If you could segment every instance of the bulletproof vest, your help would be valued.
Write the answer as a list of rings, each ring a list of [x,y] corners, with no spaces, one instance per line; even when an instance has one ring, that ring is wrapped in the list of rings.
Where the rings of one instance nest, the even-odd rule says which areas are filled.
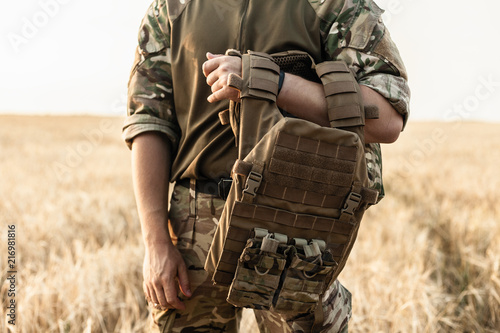
[[[378,192],[369,188],[364,148],[363,130],[365,114],[359,87],[351,70],[343,61],[329,61],[317,64],[304,52],[288,52],[270,55],[254,52],[242,55],[231,49],[227,54],[242,57],[242,76],[230,75],[227,83],[240,91],[241,102],[230,104],[230,109],[220,114],[221,123],[231,125],[235,136],[239,154],[232,171],[233,183],[217,228],[205,266],[206,270],[213,273],[213,283],[230,286],[227,300],[236,306],[270,310],[285,314],[311,313],[320,308],[322,295],[343,269],[355,241],[364,211],[377,201]],[[306,120],[283,116],[276,104],[280,75],[280,71],[297,74],[309,80],[318,81],[323,84],[328,106],[328,116],[332,127],[322,127]],[[377,117],[376,112],[367,117]]]

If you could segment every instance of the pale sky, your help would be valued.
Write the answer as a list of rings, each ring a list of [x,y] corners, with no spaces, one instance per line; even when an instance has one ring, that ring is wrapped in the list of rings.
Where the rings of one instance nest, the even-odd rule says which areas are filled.
[[[55,114],[86,113],[108,115],[125,115],[126,86],[136,44],[139,24],[151,0],[25,0],[21,1],[3,1],[0,6],[0,113]],[[500,67],[498,63],[500,47],[500,2],[493,0],[459,1],[442,0],[377,0],[378,5],[387,11],[383,17],[392,36],[399,48],[409,74],[412,92],[411,119],[422,120],[485,120],[500,121]]]

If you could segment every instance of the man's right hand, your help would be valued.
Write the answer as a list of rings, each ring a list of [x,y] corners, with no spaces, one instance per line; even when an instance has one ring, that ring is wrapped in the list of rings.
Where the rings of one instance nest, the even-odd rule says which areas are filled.
[[[173,308],[181,310],[185,310],[186,307],[182,301],[177,297],[179,288],[185,296],[191,297],[191,292],[189,286],[189,282],[186,265],[175,245],[171,244],[156,244],[147,248],[143,266],[144,282],[143,286],[146,297],[154,304],[159,304],[162,309],[169,309]]]
[[[180,253],[174,245],[171,243],[155,244],[146,248],[146,252],[144,260],[143,270],[144,282],[143,286],[146,297],[154,304],[159,304],[162,309],[166,309],[173,308],[181,310],[185,310],[185,305],[178,297],[178,289],[186,296],[191,298],[191,294],[186,265]]]

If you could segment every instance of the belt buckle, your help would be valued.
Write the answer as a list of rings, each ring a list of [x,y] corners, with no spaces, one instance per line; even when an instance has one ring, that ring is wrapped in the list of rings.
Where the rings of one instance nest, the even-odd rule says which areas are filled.
[[[218,183],[218,194],[221,199],[226,200],[228,196],[232,183],[233,180],[231,178],[227,179],[228,178],[222,178]]]

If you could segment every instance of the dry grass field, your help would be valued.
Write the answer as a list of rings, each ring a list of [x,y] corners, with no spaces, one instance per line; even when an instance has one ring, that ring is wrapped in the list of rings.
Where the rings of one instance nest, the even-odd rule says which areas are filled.
[[[13,298],[16,303],[16,325],[8,328],[13,332],[147,332],[147,313],[141,287],[141,269],[143,250],[130,177],[130,154],[120,138],[122,118],[0,116],[0,231],[1,307],[0,331],[7,331],[8,307]],[[340,279],[353,292],[354,312],[349,332],[500,332],[500,125],[472,123],[410,123],[396,144],[383,147],[386,198],[367,212],[354,251]],[[15,297],[9,297],[7,238],[9,225],[15,225]],[[246,332],[255,332],[251,325],[247,325]]]

